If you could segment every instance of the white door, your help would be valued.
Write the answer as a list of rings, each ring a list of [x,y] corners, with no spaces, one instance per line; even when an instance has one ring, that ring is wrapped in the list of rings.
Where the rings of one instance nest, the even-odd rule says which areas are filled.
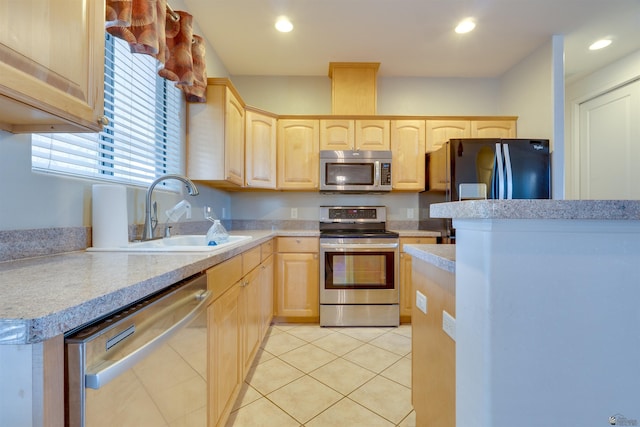
[[[580,177],[579,199],[640,199],[640,79],[585,102],[580,105],[580,139],[579,143]]]

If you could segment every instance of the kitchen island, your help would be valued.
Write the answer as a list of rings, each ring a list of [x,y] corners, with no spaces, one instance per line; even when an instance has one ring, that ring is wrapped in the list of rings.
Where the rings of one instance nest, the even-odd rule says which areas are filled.
[[[456,425],[485,427],[558,425],[577,426],[616,425],[640,425],[640,332],[640,201],[491,200],[444,203],[431,206],[431,217],[452,218],[456,236]]]

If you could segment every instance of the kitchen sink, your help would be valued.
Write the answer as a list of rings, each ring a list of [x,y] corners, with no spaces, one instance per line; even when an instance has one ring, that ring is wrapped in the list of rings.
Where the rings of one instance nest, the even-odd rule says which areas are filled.
[[[125,246],[108,248],[87,248],[87,251],[118,252],[213,252],[239,245],[251,239],[253,236],[241,235],[230,235],[226,242],[213,246],[206,245],[206,235],[202,235],[178,235],[165,238],[136,242],[130,242]]]

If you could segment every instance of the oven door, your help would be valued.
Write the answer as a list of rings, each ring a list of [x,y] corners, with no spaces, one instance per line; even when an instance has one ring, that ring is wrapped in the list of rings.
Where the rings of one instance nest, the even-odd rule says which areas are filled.
[[[398,281],[398,241],[394,239],[321,239],[320,246],[321,263],[320,268],[320,304],[397,304],[399,300]]]

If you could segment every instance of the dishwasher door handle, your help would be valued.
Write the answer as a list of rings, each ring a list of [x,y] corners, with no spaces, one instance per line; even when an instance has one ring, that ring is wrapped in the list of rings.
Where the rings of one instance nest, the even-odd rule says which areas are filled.
[[[98,372],[85,374],[85,388],[99,389],[120,375],[128,370],[151,353],[160,346],[165,343],[177,332],[188,324],[199,315],[208,303],[209,297],[212,291],[205,291],[194,294],[194,298],[200,301],[191,311],[159,335],[147,343],[137,349],[125,357],[114,362]]]

